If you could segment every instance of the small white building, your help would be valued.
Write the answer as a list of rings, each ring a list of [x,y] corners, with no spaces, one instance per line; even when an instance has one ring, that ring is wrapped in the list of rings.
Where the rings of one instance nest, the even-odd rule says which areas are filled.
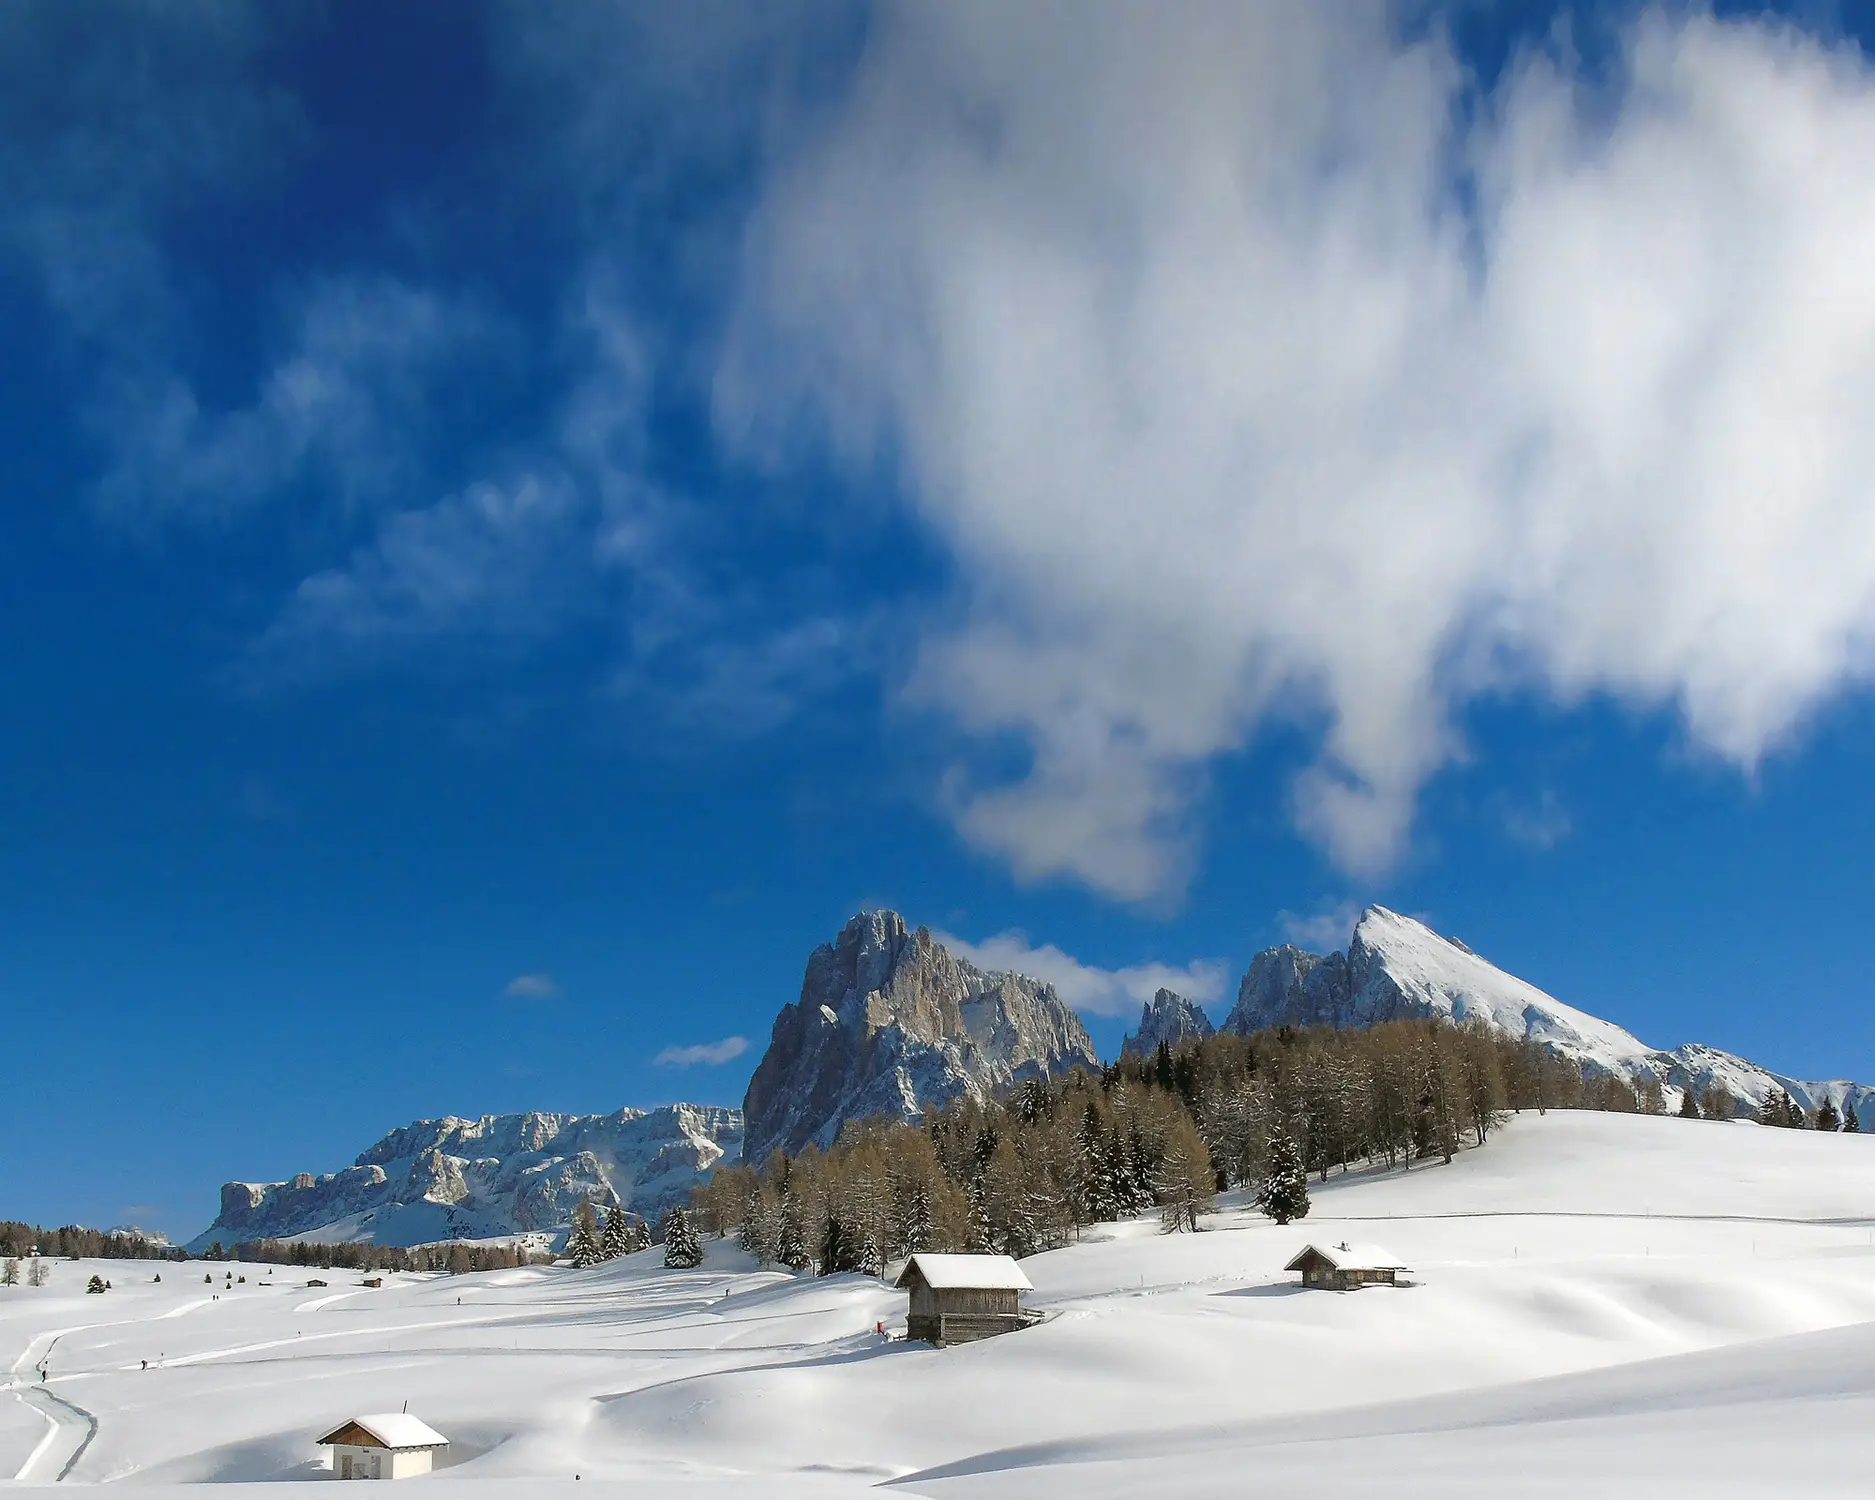
[[[446,1448],[449,1440],[415,1417],[405,1413],[362,1415],[349,1420],[319,1439],[317,1444],[332,1448],[332,1472],[339,1479],[401,1479],[431,1472],[435,1451]]]
[[[1301,1272],[1302,1286],[1346,1290],[1370,1284],[1397,1284],[1397,1275],[1408,1268],[1400,1259],[1381,1247],[1371,1244],[1350,1244],[1346,1241],[1326,1246],[1308,1245],[1285,1266],[1285,1270]]]

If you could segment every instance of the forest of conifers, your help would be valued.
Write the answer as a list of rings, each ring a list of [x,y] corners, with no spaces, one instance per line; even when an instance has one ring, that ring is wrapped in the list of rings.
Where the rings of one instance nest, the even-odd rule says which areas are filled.
[[[1482,1145],[1507,1111],[1556,1108],[1662,1113],[1659,1083],[1593,1075],[1529,1042],[1513,1041],[1480,1025],[1412,1019],[1356,1030],[1281,1028],[1246,1037],[1218,1035],[1055,1080],[1029,1079],[1002,1102],[957,1101],[914,1123],[879,1120],[848,1123],[832,1147],[720,1170],[694,1191],[693,1210],[708,1231],[732,1235],[761,1260],[820,1271],[869,1270],[913,1250],[987,1250],[1020,1256],[1064,1244],[1087,1225],[1159,1210],[1168,1229],[1194,1227],[1218,1191],[1264,1186],[1274,1145],[1292,1140],[1308,1170],[1321,1178],[1361,1161],[1405,1168],[1425,1157],[1449,1161],[1463,1143]],[[1710,1117],[1731,1118],[1735,1101],[1718,1091],[1699,1102]]]

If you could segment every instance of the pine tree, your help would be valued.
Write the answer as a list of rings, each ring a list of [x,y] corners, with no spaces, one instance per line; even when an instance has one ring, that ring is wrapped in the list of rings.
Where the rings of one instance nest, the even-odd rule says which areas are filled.
[[[86,1288],[87,1294],[103,1294],[107,1289],[103,1277],[94,1273],[90,1278]]]
[[[675,1206],[666,1213],[663,1223],[665,1251],[664,1263],[668,1268],[689,1269],[701,1266],[704,1258],[703,1246],[684,1209]]]
[[[1845,1098],[1842,1117],[1842,1129],[1844,1133],[1859,1133],[1859,1120],[1853,1102]]]
[[[1310,1208],[1306,1172],[1298,1146],[1287,1128],[1280,1121],[1273,1127],[1268,1154],[1268,1175],[1257,1196],[1257,1204],[1265,1215],[1284,1225],[1306,1217]]]
[[[1813,1128],[1819,1131],[1835,1132],[1840,1128],[1841,1118],[1833,1102],[1826,1097],[1818,1107],[1815,1113]]]
[[[807,1269],[812,1263],[797,1206],[790,1202],[783,1206],[775,1253],[776,1262],[797,1272]]]
[[[571,1260],[574,1267],[582,1269],[598,1264],[603,1258],[595,1231],[596,1215],[590,1202],[582,1202],[575,1211],[574,1224],[565,1248],[565,1253]]]
[[[625,1254],[632,1248],[631,1239],[622,1205],[614,1203],[608,1210],[603,1232],[599,1244],[601,1259],[609,1261]]]
[[[45,1286],[49,1279],[49,1267],[42,1257],[35,1256],[29,1263],[27,1275],[27,1284],[31,1287],[37,1288]]]
[[[1679,1117],[1690,1119],[1700,1119],[1700,1114],[1693,1086],[1689,1083],[1683,1091],[1678,1111]]]
[[[819,1263],[821,1275],[828,1275],[852,1269],[852,1251],[849,1247],[849,1234],[846,1227],[837,1215],[830,1216],[826,1226]]]
[[[0,1262],[0,1285],[9,1286],[18,1285],[20,1280],[20,1271],[19,1260],[14,1257],[8,1257]]]

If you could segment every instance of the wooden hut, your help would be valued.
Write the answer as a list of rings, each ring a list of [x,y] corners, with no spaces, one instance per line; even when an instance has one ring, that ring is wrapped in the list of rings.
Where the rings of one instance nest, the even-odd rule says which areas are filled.
[[[1012,1258],[1005,1255],[917,1253],[908,1260],[894,1285],[910,1292],[908,1337],[941,1345],[986,1338],[1026,1326],[1028,1319],[1020,1307],[1019,1295],[1033,1286]]]
[[[332,1472],[340,1479],[393,1480],[431,1472],[434,1452],[448,1447],[448,1440],[417,1418],[406,1413],[362,1415],[345,1422],[318,1440],[318,1445],[332,1447]]]
[[[1300,1272],[1302,1286],[1345,1291],[1368,1284],[1395,1284],[1398,1273],[1408,1269],[1399,1259],[1377,1245],[1341,1243],[1327,1246],[1308,1245],[1285,1266],[1285,1270]]]

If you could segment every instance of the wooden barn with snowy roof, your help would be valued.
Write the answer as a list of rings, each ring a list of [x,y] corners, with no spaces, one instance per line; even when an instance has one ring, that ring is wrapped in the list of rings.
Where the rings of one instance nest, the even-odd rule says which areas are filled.
[[[1397,1284],[1397,1274],[1408,1269],[1404,1263],[1383,1248],[1372,1244],[1351,1244],[1344,1242],[1326,1246],[1308,1245],[1285,1266],[1284,1270],[1301,1272],[1301,1286],[1345,1291],[1369,1284]]]
[[[919,1252],[909,1258],[894,1285],[910,1292],[907,1337],[942,1345],[976,1340],[1023,1328],[1030,1320],[1020,1307],[1020,1293],[1034,1288],[1011,1256],[982,1254],[936,1254]]]
[[[449,1440],[408,1412],[358,1416],[346,1421],[319,1439],[318,1445],[332,1448],[332,1472],[339,1479],[382,1480],[402,1479],[431,1472],[435,1452],[448,1447]]]

